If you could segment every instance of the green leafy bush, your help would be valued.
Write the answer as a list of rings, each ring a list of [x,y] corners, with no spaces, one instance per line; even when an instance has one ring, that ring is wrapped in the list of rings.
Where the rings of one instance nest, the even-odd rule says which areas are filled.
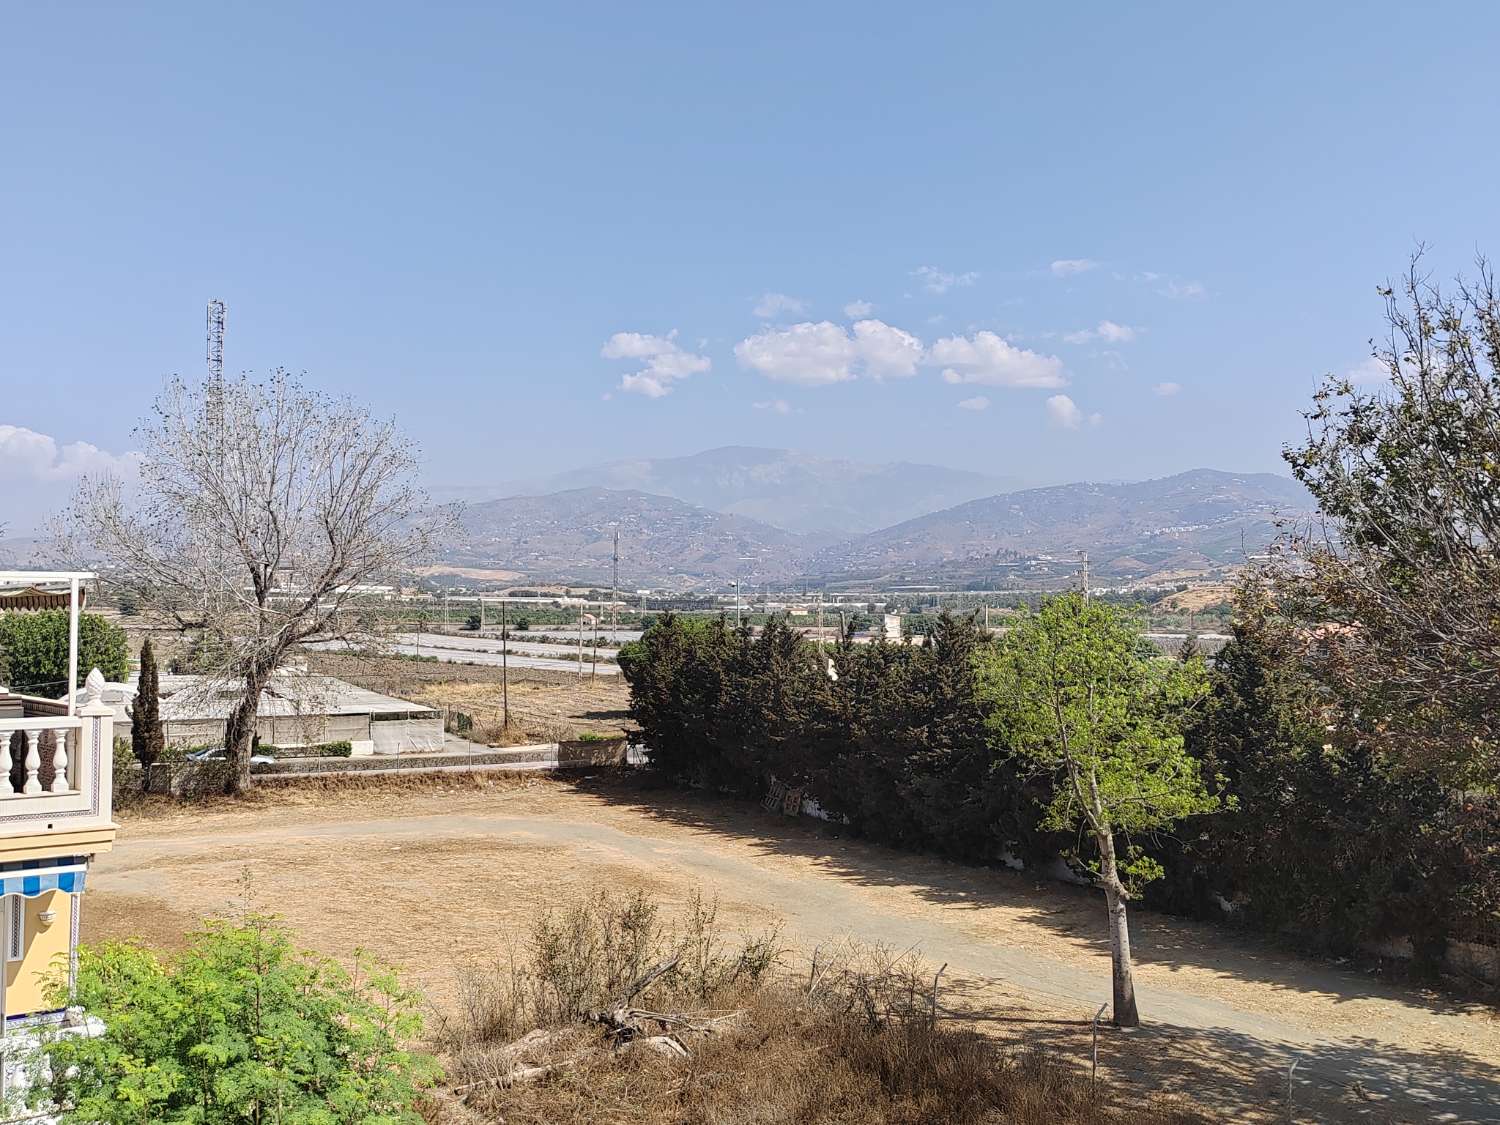
[[[304,758],[323,757],[350,757],[352,753],[352,742],[343,740],[302,746],[284,747],[268,744],[260,744],[257,752],[274,757]]]
[[[414,1107],[421,1091],[440,1077],[436,1061],[407,1047],[421,1033],[420,996],[401,985],[393,973],[359,958],[353,975],[332,961],[295,950],[286,931],[272,918],[253,914],[237,923],[213,921],[191,937],[186,951],[166,961],[136,943],[110,943],[80,951],[76,1002],[104,1021],[109,1033],[100,1037],[59,1037],[43,1043],[42,1053],[55,1077],[49,1093],[63,1110],[61,1122],[107,1124],[145,1121],[220,1123],[261,1122],[415,1125],[422,1120]],[[68,1003],[66,980],[60,975],[54,986],[54,1003]]]
[[[11,690],[22,693],[58,697],[66,692],[68,685],[69,613],[65,610],[45,610],[36,612],[0,614],[0,662]],[[125,679],[130,667],[125,631],[96,614],[81,614],[79,621],[78,685],[82,684],[91,668],[98,667],[107,680],[118,681]]]

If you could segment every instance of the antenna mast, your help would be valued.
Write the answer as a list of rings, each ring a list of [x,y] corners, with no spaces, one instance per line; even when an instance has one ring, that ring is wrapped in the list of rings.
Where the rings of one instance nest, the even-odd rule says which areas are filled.
[[[223,359],[226,307],[222,300],[214,299],[207,304],[207,342],[206,355],[209,377],[215,384],[221,384],[223,376]]]
[[[619,536],[617,525],[613,533],[612,576],[611,617],[612,641],[618,641],[618,637],[612,634],[618,629],[618,592]]]
[[[206,328],[206,357],[209,381],[207,397],[211,418],[217,432],[222,439],[223,419],[223,359],[226,307],[222,300],[212,299],[207,305]]]

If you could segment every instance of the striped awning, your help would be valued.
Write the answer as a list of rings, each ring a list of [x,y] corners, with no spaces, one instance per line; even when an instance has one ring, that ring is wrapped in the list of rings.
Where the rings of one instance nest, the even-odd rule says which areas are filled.
[[[68,893],[83,893],[86,864],[77,858],[65,858],[31,860],[0,864],[0,897],[7,896],[35,897],[56,890]]]

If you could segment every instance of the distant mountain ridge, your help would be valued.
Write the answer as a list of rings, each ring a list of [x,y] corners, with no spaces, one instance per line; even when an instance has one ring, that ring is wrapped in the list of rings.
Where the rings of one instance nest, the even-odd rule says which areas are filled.
[[[1179,567],[1199,568],[1242,561],[1247,554],[1262,551],[1276,534],[1278,518],[1306,516],[1314,510],[1311,497],[1296,481],[1270,473],[1242,474],[1200,468],[1164,478],[1128,483],[1081,483],[1044,487],[989,497],[932,513],[811,553],[805,566],[818,575],[865,573],[875,576],[916,569],[928,573],[1016,553],[1029,556],[1088,553],[1099,572],[1124,574]]]
[[[1240,474],[1201,469],[1153,480],[1122,483],[1078,483],[990,495],[904,520],[867,534],[844,538],[787,531],[768,522],[636,489],[581,488],[470,504],[465,511],[463,537],[446,552],[447,561],[519,571],[534,580],[607,581],[615,528],[619,529],[622,583],[629,585],[722,585],[737,577],[749,582],[788,582],[798,579],[882,579],[999,574],[1018,557],[1073,556],[1086,550],[1100,575],[1138,576],[1167,568],[1203,569],[1236,562],[1264,549],[1274,536],[1278,517],[1304,517],[1313,511],[1312,499],[1297,482],[1270,473]]]
[[[793,532],[855,535],[1018,486],[1016,479],[918,463],[867,463],[787,450],[744,446],[725,446],[686,456],[619,460],[528,480],[462,489],[434,488],[434,496],[477,501],[591,488],[645,492],[731,515],[739,515]]]
[[[672,498],[631,490],[578,488],[537,496],[511,497],[466,505],[461,516],[462,538],[443,553],[445,562],[522,572],[531,579],[607,585],[611,580],[614,532],[620,532],[620,581],[625,589],[644,584],[686,587],[708,581],[726,581],[753,572],[781,579],[793,575],[811,546],[828,542],[784,531],[745,517],[708,510]]]

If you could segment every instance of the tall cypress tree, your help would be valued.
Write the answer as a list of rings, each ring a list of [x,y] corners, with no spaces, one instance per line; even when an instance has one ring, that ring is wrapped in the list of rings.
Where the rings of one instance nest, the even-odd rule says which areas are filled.
[[[152,644],[149,636],[143,643],[140,655],[140,668],[137,690],[132,710],[131,740],[133,753],[142,766],[144,775],[160,756],[164,747],[164,736],[159,714],[159,674]]]

